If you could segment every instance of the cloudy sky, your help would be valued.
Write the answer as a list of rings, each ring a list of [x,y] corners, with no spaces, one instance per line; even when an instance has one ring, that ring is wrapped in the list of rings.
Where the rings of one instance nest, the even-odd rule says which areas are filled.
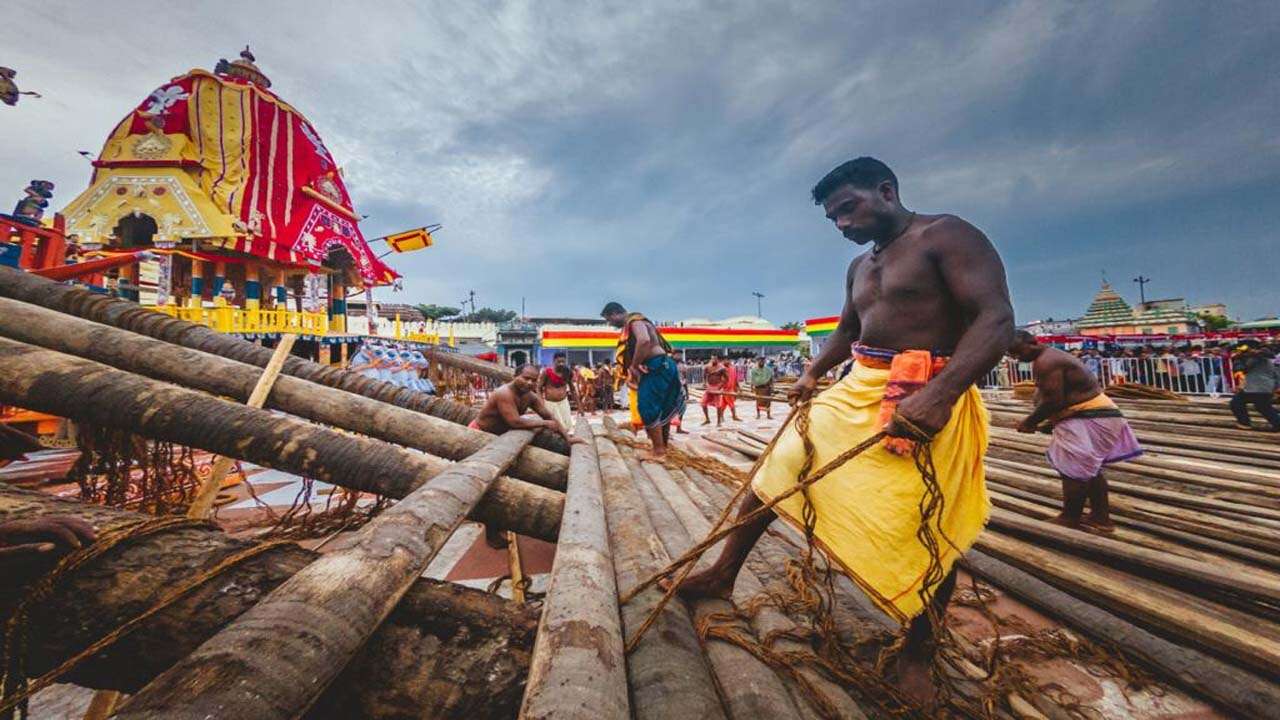
[[[445,224],[435,248],[393,259],[406,277],[404,291],[381,299],[452,304],[474,289],[479,304],[516,308],[525,297],[529,315],[592,315],[610,298],[663,319],[755,313],[754,291],[764,292],[764,315],[777,323],[837,312],[844,268],[856,251],[808,200],[808,190],[829,168],[855,155],[874,154],[896,169],[910,209],[959,214],[987,232],[1006,259],[1019,320],[1080,314],[1106,273],[1123,294],[1136,301],[1135,275],[1151,276],[1148,295],[1227,302],[1233,314],[1248,319],[1280,312],[1280,42],[1280,5],[1273,2],[730,2],[275,2],[45,2],[6,8],[9,33],[0,63],[17,69],[19,85],[45,96],[0,109],[0,195],[15,198],[33,176],[57,182],[56,208],[85,187],[89,167],[76,150],[98,151],[109,129],[156,86],[192,67],[207,68],[250,42],[275,91],[308,116],[342,165],[369,237],[434,222]]]

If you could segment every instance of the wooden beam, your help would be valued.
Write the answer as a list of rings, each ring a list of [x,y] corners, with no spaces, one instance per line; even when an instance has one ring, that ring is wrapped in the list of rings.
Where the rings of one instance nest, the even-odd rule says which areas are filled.
[[[617,602],[618,594],[606,523],[600,469],[589,424],[579,417],[575,434],[589,442],[572,446],[564,514],[520,716],[528,720],[628,720],[631,715],[621,623]]]
[[[0,336],[99,362],[132,373],[247,402],[263,374],[255,365],[196,350],[21,302],[0,298]],[[447,459],[460,460],[479,450],[493,438],[491,434],[408,409],[287,375],[270,384],[264,407],[413,448]],[[541,448],[528,448],[511,468],[511,475],[554,489],[563,490],[569,458]],[[280,357],[282,370],[293,356]]]
[[[682,603],[669,603],[657,618],[654,626],[627,657],[627,672],[636,720],[666,720],[677,717],[694,717],[709,720],[726,717],[692,623]],[[606,437],[597,436],[596,442],[604,493],[605,508],[618,589],[624,592],[669,563],[670,558],[655,538],[641,499],[632,485],[630,472],[613,442]],[[662,590],[651,586],[620,608],[625,633],[634,633],[662,597]]]
[[[37,277],[13,268],[0,266],[0,295],[190,348],[264,368],[270,359],[271,351],[230,335],[222,334],[204,326],[170,317],[127,301]],[[289,375],[465,425],[469,424],[478,414],[477,410],[468,406],[340,369],[290,356],[282,371]],[[568,446],[558,434],[540,433],[534,444],[567,456]]]
[[[303,715],[378,627],[490,485],[534,437],[531,431],[511,431],[496,439],[489,446],[425,484],[368,523],[349,546],[317,559],[149,684],[116,714],[122,720],[149,718],[181,718],[236,717],[285,720]]]
[[[536,613],[487,593],[440,581],[418,579],[313,711],[312,717],[358,717],[372,720],[439,717],[510,718],[517,708],[537,624]],[[164,592],[214,563],[253,544],[207,527],[180,527],[124,543],[57,585],[46,601],[33,609],[27,669],[36,678],[152,605]],[[73,668],[63,681],[98,689],[135,693],[320,555],[288,543],[234,566],[143,623],[102,652]],[[147,519],[143,514],[75,501],[0,484],[0,521],[69,514],[91,523],[99,532]]]
[[[259,410],[121,371],[80,358],[0,339],[0,401],[89,423],[125,429],[145,437],[178,443],[353,489],[400,498],[452,466],[448,462],[383,442],[336,431],[297,419]],[[564,495],[508,478],[501,478],[477,515],[500,520],[498,526],[536,537],[554,539]]]
[[[1097,641],[1120,650],[1184,688],[1213,701],[1237,716],[1258,719],[1273,717],[1276,708],[1280,706],[1280,686],[1190,647],[1172,642],[1136,626],[1107,611],[1077,599],[1030,574],[979,551],[970,551],[961,562],[968,570]]]

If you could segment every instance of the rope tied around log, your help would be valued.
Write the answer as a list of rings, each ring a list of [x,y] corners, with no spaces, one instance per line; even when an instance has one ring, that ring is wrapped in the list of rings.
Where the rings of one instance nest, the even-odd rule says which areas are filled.
[[[94,656],[137,628],[141,624],[229,569],[274,548],[289,543],[285,540],[273,540],[249,546],[228,555],[165,592],[144,611],[116,627],[36,680],[28,682],[26,664],[29,647],[30,615],[33,608],[46,601],[66,579],[110,550],[123,544],[166,531],[187,528],[218,529],[212,521],[175,517],[163,517],[144,520],[119,526],[100,533],[96,542],[65,555],[54,567],[27,590],[6,622],[0,653],[0,672],[4,673],[0,687],[0,719],[9,720],[15,707],[26,718],[26,705],[30,696],[51,685],[82,662]]]

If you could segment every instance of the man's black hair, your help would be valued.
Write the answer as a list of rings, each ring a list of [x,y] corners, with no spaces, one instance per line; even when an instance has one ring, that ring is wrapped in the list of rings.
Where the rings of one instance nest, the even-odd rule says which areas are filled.
[[[863,156],[843,163],[825,175],[812,189],[812,197],[815,204],[822,205],[828,196],[841,186],[848,185],[861,189],[874,189],[887,180],[897,193],[899,189],[897,177],[889,167],[879,160],[868,156]]]
[[[567,356],[565,352],[557,352],[553,354],[553,360],[556,359],[563,358],[567,358]]]
[[[615,301],[609,301],[604,307],[600,313],[601,317],[607,317],[611,315],[621,313],[625,314],[626,310],[621,304]]]
[[[1033,345],[1039,344],[1036,336],[1025,330],[1015,330],[1014,335],[1014,343]]]
[[[531,362],[526,362],[516,367],[514,375],[518,376],[523,373],[523,371],[529,368],[538,369],[538,367],[535,363]]]

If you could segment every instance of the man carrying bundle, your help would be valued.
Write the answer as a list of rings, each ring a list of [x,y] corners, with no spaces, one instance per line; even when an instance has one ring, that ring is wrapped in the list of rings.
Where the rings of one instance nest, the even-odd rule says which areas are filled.
[[[974,383],[999,361],[1012,338],[1013,318],[1001,260],[983,232],[951,215],[917,215],[900,205],[897,177],[882,162],[865,156],[836,167],[815,186],[811,195],[847,239],[873,248],[854,259],[847,270],[841,319],[825,348],[791,390],[792,401],[803,403],[761,463],[737,515],[740,519],[796,486],[807,466],[811,475],[883,429],[888,437],[832,469],[802,492],[793,494],[727,537],[723,553],[709,570],[689,576],[679,590],[686,598],[730,596],[738,572],[755,542],[777,515],[803,529],[806,501],[812,504],[815,543],[835,568],[850,576],[878,606],[906,628],[906,639],[897,659],[897,683],[916,703],[930,703],[935,693],[930,669],[935,650],[932,619],[941,619],[955,584],[954,563],[979,535],[990,510],[982,470],[987,441],[987,414]],[[845,378],[815,397],[818,379],[853,354],[857,363]]]
[[[620,329],[616,353],[617,361],[627,374],[627,384],[634,391],[631,404],[633,416],[637,416],[653,446],[651,457],[656,460],[666,454],[672,420],[678,418],[688,400],[680,381],[677,366],[671,355],[672,349],[653,323],[640,313],[628,313],[618,302],[608,302],[600,314],[611,325]]]
[[[1142,454],[1142,450],[1118,407],[1102,390],[1097,379],[1079,359],[1058,349],[1038,344],[1036,338],[1026,331],[1017,331],[1009,350],[1011,357],[1031,364],[1036,387],[1036,407],[1016,428],[1021,433],[1035,433],[1044,422],[1051,428],[1052,436],[1047,452],[1049,462],[1062,478],[1063,510],[1052,522],[1074,528],[1085,526],[1103,532],[1114,531],[1109,516],[1108,489],[1102,470],[1104,465],[1132,458]],[[1086,501],[1090,507],[1089,517],[1082,517]]]

